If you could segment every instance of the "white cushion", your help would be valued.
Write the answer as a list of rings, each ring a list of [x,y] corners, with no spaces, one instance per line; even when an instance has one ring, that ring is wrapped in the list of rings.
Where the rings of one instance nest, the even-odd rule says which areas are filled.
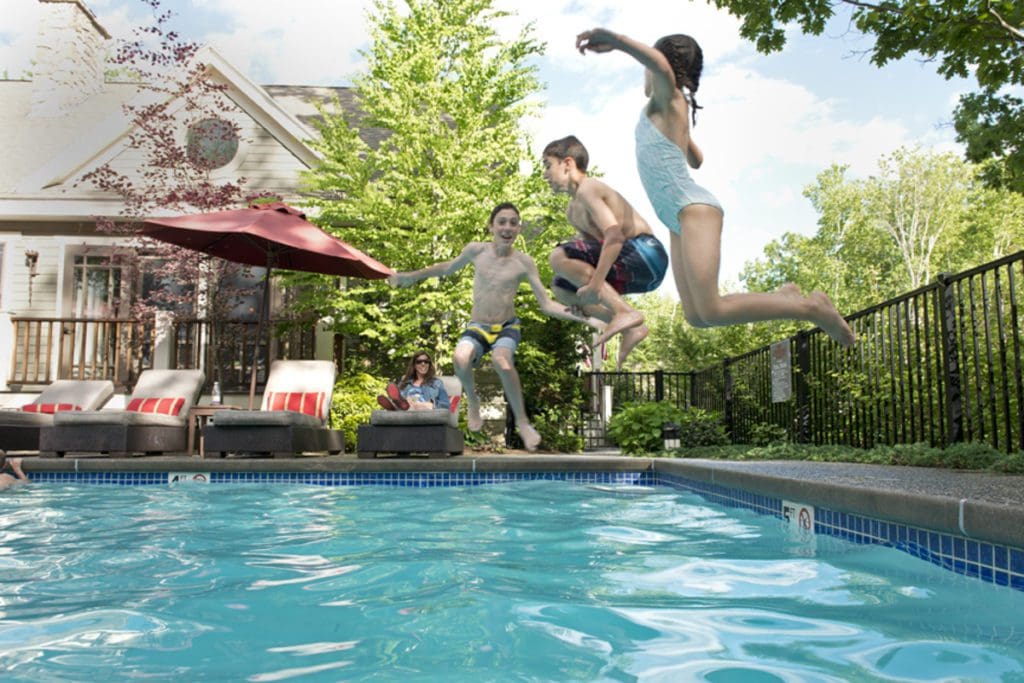
[[[197,403],[206,377],[201,370],[146,370],[140,374],[139,379],[126,405],[131,404],[131,400],[153,398],[184,398],[184,403],[176,416],[160,415],[160,417],[170,418],[173,424],[186,425],[189,409]]]
[[[306,393],[315,392],[324,394],[325,399],[321,408],[320,424],[324,424],[330,413],[331,400],[336,376],[336,368],[333,361],[313,360],[274,360],[272,364],[261,403],[261,409],[268,412],[270,396],[275,393]]]
[[[316,417],[295,411],[280,410],[272,411],[226,410],[217,412],[212,418],[213,425],[217,427],[285,426],[297,426],[322,427],[324,423]]]
[[[24,412],[20,410],[2,410],[0,413],[0,426],[7,427],[35,427],[48,426],[53,424],[53,414]]]
[[[371,414],[371,424],[380,426],[389,425],[432,425],[437,424],[441,425],[450,424],[452,413],[447,409],[433,409],[429,410],[374,410]]]
[[[65,425],[128,426],[157,426],[180,427],[185,424],[186,416],[176,416],[128,411],[64,411],[54,415],[53,424],[59,426]]]
[[[114,394],[114,384],[108,380],[56,380],[46,387],[32,403],[37,404],[71,404],[77,406],[82,410],[96,410],[103,406]]]

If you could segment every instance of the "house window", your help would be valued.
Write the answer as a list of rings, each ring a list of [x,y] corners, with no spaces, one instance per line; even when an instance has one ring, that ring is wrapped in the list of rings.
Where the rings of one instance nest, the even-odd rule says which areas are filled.
[[[140,293],[141,301],[159,310],[168,311],[180,318],[195,316],[195,284],[181,282],[169,268],[167,260],[144,256],[140,263],[141,276]]]
[[[112,264],[108,256],[75,255],[73,266],[73,280],[72,315],[77,318],[117,318],[122,298],[122,266]]]
[[[190,161],[204,169],[211,170],[223,167],[233,160],[239,149],[239,139],[236,125],[224,120],[213,118],[207,118],[194,123],[189,127],[186,138],[186,152]]]

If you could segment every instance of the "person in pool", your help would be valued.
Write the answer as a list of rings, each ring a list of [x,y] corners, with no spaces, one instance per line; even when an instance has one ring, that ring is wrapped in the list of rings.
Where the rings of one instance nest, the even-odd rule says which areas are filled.
[[[710,327],[779,319],[795,319],[813,322],[842,346],[851,346],[857,338],[825,293],[816,291],[806,296],[791,282],[772,293],[751,292],[721,295],[718,284],[724,211],[715,196],[693,181],[687,167],[699,168],[705,157],[691,136],[690,125],[696,123],[696,99],[703,63],[702,49],[691,36],[680,34],[664,36],[651,46],[601,27],[579,33],[575,45],[581,54],[622,51],[645,67],[645,95],[649,98],[641,111],[635,132],[637,164],[640,178],[658,218],[670,231],[669,249],[673,274],[686,319],[694,327]]]
[[[9,458],[0,450],[0,490],[6,489],[16,484],[29,481],[21,466],[22,461],[21,458]]]
[[[411,357],[405,373],[398,383],[387,383],[386,392],[377,397],[378,403],[387,410],[427,410],[435,408],[449,409],[451,400],[441,379],[435,376],[435,369],[431,356],[425,351],[419,351]]]

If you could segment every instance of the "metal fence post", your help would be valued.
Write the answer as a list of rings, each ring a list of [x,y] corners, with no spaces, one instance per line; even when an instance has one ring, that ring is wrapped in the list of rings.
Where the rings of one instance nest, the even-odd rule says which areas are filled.
[[[731,439],[734,431],[733,400],[733,380],[730,368],[731,360],[727,358],[723,362],[724,407],[723,414],[726,432]]]
[[[795,335],[796,351],[795,394],[796,403],[794,412],[796,420],[794,437],[797,443],[809,443],[811,439],[811,413],[809,384],[808,380],[811,371],[809,333],[801,330]]]
[[[664,372],[661,368],[654,372],[655,390],[655,401],[661,402],[660,401],[664,400]]]
[[[941,338],[943,357],[943,377],[945,392],[945,407],[947,420],[946,445],[963,441],[963,417],[962,390],[956,331],[956,305],[954,288],[948,274],[940,273],[936,278],[939,285]]]

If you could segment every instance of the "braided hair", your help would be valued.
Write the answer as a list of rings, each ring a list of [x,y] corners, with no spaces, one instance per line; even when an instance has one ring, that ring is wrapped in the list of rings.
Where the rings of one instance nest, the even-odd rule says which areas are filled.
[[[703,65],[703,56],[701,48],[693,38],[684,34],[672,34],[661,38],[655,43],[654,48],[661,52],[667,59],[673,71],[677,88],[681,89],[685,88],[690,92],[684,94],[691,106],[692,123],[696,126],[696,110],[701,108],[694,97],[698,87]]]

